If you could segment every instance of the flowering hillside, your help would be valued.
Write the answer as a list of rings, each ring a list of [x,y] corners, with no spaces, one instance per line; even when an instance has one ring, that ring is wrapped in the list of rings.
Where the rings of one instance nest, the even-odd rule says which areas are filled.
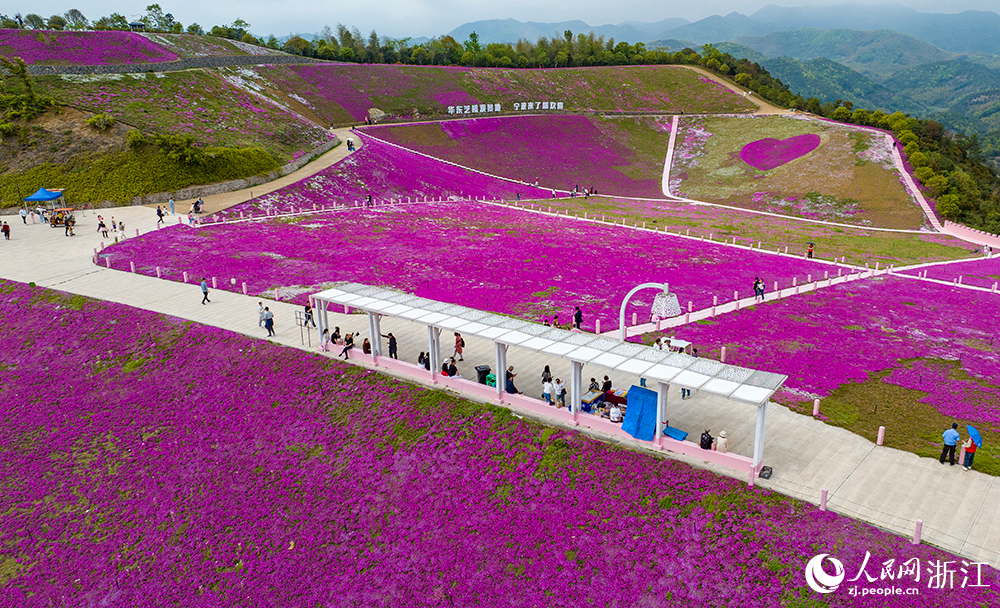
[[[604,330],[616,328],[621,299],[637,283],[666,280],[685,306],[691,300],[696,308],[711,307],[713,295],[727,302],[736,290],[749,297],[755,275],[788,287],[796,276],[803,283],[808,273],[818,277],[831,267],[800,259],[737,250],[698,241],[547,216],[494,205],[457,201],[443,203],[367,208],[257,222],[162,230],[118,244],[104,251],[115,267],[124,268],[134,261],[138,272],[153,275],[158,265],[165,277],[176,280],[184,272],[244,281],[255,294],[286,286],[285,292],[317,290],[321,282],[354,281],[399,288],[430,298],[535,320],[544,315],[560,314],[565,321],[578,304],[586,311],[588,329],[600,318]],[[648,321],[651,301],[636,300],[635,311],[643,322]]]
[[[515,103],[560,101],[568,111],[593,110],[616,112],[697,113],[748,112],[757,107],[723,86],[690,70],[675,66],[622,66],[610,68],[531,69],[511,69],[330,63],[304,66],[265,66],[254,68],[258,83],[281,91],[301,101],[330,123],[361,122],[372,108],[379,108],[391,117],[446,116],[449,104],[500,104],[505,112],[513,111]]]
[[[148,40],[139,34],[119,31],[85,32],[0,29],[0,55],[19,56],[29,65],[90,65],[156,63],[176,60],[178,55]]]
[[[0,471],[0,529],[5,530],[0,589],[6,605],[32,608],[66,604],[152,606],[473,605],[711,605],[718,597],[747,608],[817,604],[802,575],[806,562],[818,552],[834,552],[855,573],[871,551],[870,574],[887,558],[953,565],[954,588],[935,588],[902,576],[891,585],[920,592],[897,597],[893,606],[997,605],[998,572],[986,566],[963,580],[956,557],[791,499],[679,463],[629,451],[513,417],[507,410],[475,404],[300,351],[130,308],[3,282],[0,314],[20,321],[0,327],[0,393],[4,400]],[[837,607],[881,607],[885,598],[851,594],[847,584],[829,598]]]
[[[174,34],[162,33],[141,33],[140,35],[157,44],[175,53],[180,57],[219,56],[230,56],[253,55],[257,56],[278,55],[285,55],[280,51],[274,50],[264,47],[235,40],[231,40],[215,36],[205,35]]]
[[[928,223],[922,211],[908,193],[892,160],[890,144],[882,133],[838,123],[783,116],[717,117],[683,118],[678,134],[670,175],[671,193],[682,197],[791,216],[864,226],[916,230]]]
[[[663,198],[660,185],[669,137],[669,120],[653,118],[609,118],[569,115],[557,116],[518,116],[498,118],[480,118],[425,124],[376,127],[364,131],[375,136],[442,159],[506,177],[565,190],[590,188],[606,194],[652,198]]]

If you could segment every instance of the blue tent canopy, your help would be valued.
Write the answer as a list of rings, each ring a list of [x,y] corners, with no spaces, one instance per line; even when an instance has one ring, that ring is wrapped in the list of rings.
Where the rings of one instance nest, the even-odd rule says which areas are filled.
[[[25,201],[38,202],[50,201],[62,197],[62,193],[50,191],[40,187],[39,190],[24,199]]]
[[[622,429],[637,439],[652,441],[655,434],[657,411],[657,392],[637,386],[631,386],[628,390],[626,414],[623,422]]]

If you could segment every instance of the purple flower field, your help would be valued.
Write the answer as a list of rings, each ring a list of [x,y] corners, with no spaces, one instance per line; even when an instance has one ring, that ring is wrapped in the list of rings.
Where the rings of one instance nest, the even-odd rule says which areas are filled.
[[[134,261],[138,272],[153,276],[158,265],[166,278],[176,280],[185,272],[245,282],[253,293],[270,293],[274,287],[288,288],[285,293],[299,293],[296,301],[305,302],[305,292],[318,291],[321,283],[352,281],[400,288],[422,296],[534,320],[557,313],[564,322],[579,304],[586,315],[584,326],[592,329],[598,317],[605,331],[617,327],[618,308],[624,295],[638,283],[666,280],[685,306],[692,300],[696,309],[712,306],[713,295],[723,302],[730,300],[736,290],[749,297],[756,275],[787,288],[795,276],[802,283],[810,272],[817,278],[832,267],[805,260],[735,249],[702,241],[548,216],[490,204],[449,202],[354,209],[256,222],[212,225],[195,230],[176,226],[117,244],[102,252],[119,269]],[[633,307],[642,323],[648,321],[653,292],[649,291]]]
[[[782,140],[767,138],[761,139],[747,144],[740,150],[740,158],[746,163],[762,171],[766,171],[790,162],[807,154],[817,148],[821,142],[820,136],[816,134],[803,134]]]
[[[717,353],[721,346],[727,346],[727,362],[790,375],[784,392],[777,395],[776,400],[786,403],[826,396],[847,383],[869,382],[869,373],[890,372],[880,382],[928,393],[919,401],[931,405],[943,415],[961,420],[980,421],[1000,433],[1000,315],[1000,296],[916,280],[885,276],[858,281],[720,316],[710,322],[685,326],[678,334],[704,347],[705,353]],[[961,373],[945,374],[938,366],[928,367],[930,360],[956,363]]]
[[[991,288],[996,282],[1000,281],[1000,257],[995,256],[991,258],[981,258],[960,263],[937,265],[928,267],[912,269],[903,271],[904,274],[917,275],[926,271],[927,278],[948,281],[953,281],[961,277],[963,284],[987,288]]]
[[[654,119],[605,119],[597,117],[565,116],[521,116],[459,120],[432,124],[377,127],[366,131],[379,138],[446,160],[513,179],[561,190],[595,188],[601,193],[649,198],[664,198],[660,184],[669,136],[669,122]]]
[[[28,65],[89,65],[155,63],[177,60],[178,55],[150,41],[137,33],[114,31],[89,32],[15,30],[0,30],[0,54],[21,57]]]
[[[326,206],[361,204],[369,194],[377,204],[395,200],[404,200],[408,197],[453,200],[469,197],[514,200],[519,193],[523,200],[551,197],[550,191],[491,177],[414,153],[359,134],[365,144],[347,158],[312,176],[278,191],[230,208],[219,214],[219,218],[238,218],[241,212],[259,215],[265,211],[283,213],[311,208],[313,204]]]
[[[62,605],[310,606],[315,605],[416,606],[719,605],[719,601],[748,608],[814,604],[864,608],[884,605],[885,597],[852,595],[847,586],[824,598],[806,588],[802,567],[817,552],[833,553],[854,575],[870,550],[869,573],[877,577],[882,561],[919,559],[918,569],[948,560],[956,571],[953,589],[935,589],[902,577],[891,585],[920,592],[894,598],[894,607],[997,605],[998,571],[984,566],[979,587],[964,587],[957,557],[794,500],[689,466],[622,449],[515,418],[507,410],[474,404],[293,349],[135,309],[4,282],[0,312],[21,322],[0,328],[0,393],[4,397],[0,516],[4,536],[2,604],[29,608]],[[883,581],[857,587],[884,587]]]

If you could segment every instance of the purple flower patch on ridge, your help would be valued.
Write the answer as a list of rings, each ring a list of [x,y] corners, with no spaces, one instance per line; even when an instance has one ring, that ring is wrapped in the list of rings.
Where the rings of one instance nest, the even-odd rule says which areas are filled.
[[[749,143],[741,149],[740,158],[746,163],[762,171],[769,170],[806,155],[818,147],[821,142],[820,136],[815,134],[804,134],[781,140],[766,138]]]

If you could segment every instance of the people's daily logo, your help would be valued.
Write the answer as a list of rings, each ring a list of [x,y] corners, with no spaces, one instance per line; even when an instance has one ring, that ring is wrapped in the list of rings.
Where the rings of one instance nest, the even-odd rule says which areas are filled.
[[[819,593],[824,594],[831,593],[837,590],[845,577],[845,570],[842,562],[826,553],[822,553],[815,556],[805,565],[805,579],[810,588]],[[827,558],[833,567],[833,573],[831,574],[824,569],[823,563]]]

